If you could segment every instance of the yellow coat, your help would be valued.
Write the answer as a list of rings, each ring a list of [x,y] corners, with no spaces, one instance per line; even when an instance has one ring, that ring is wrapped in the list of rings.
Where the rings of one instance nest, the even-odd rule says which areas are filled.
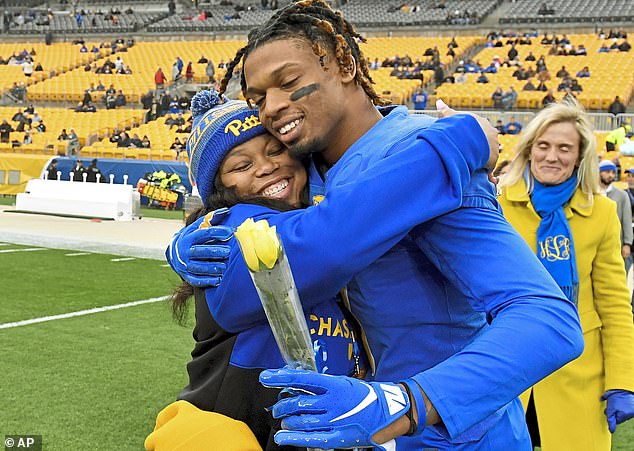
[[[532,389],[541,437],[542,451],[610,451],[611,439],[604,413],[605,405],[599,398],[606,390],[619,389],[634,391],[634,329],[630,299],[621,252],[620,229],[615,203],[607,197],[596,195],[591,202],[579,188],[565,209],[573,237],[579,280],[578,308],[586,348],[581,356],[538,383]],[[537,244],[536,232],[541,220],[531,204],[523,179],[520,183],[505,188],[499,199],[506,218],[535,251]],[[530,396],[530,389],[521,396],[525,408]]]

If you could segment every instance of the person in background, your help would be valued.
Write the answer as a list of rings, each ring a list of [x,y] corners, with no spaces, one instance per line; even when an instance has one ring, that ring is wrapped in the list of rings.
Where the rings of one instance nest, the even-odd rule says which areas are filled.
[[[105,183],[106,181],[104,176],[100,170],[97,166],[98,159],[93,159],[90,164],[85,170],[87,177],[85,181],[94,183],[98,182]],[[99,181],[98,179],[99,174]]]
[[[46,168],[47,174],[47,179],[50,180],[57,180],[57,175],[58,167],[57,169],[58,160],[54,158]]]
[[[499,200],[505,216],[528,243],[569,300],[577,306],[586,347],[580,357],[537,383],[522,396],[533,445],[541,447],[542,451],[611,451],[611,435],[618,424],[634,417],[634,327],[621,250],[619,223],[614,202],[599,194],[596,143],[590,120],[576,101],[550,105],[541,111],[525,128],[516,147],[516,155],[501,183],[502,193]],[[525,331],[531,328],[531,320],[526,318]]]
[[[599,183],[600,192],[615,202],[617,206],[617,215],[619,219],[621,230],[620,236],[621,240],[621,254],[625,263],[625,270],[627,274],[632,264],[631,248],[634,237],[632,229],[632,211],[629,197],[625,191],[614,186],[613,183],[617,178],[617,167],[611,160],[604,160],[599,165]]]
[[[335,271],[353,271],[348,262],[359,264],[359,274],[345,274],[353,312],[358,314],[371,348],[375,349],[376,371],[368,381],[288,369],[262,372],[259,380],[267,387],[291,387],[292,396],[279,401],[273,408],[274,417],[283,419],[284,429],[274,437],[279,444],[327,448],[373,446],[379,449],[395,449],[394,438],[403,449],[450,448],[512,450],[527,449],[529,439],[518,394],[582,353],[582,338],[574,305],[566,299],[525,243],[501,216],[487,172],[482,170],[458,209],[415,227],[408,236],[398,240],[367,268],[353,257]],[[376,109],[386,102],[377,95],[367,77],[367,61],[358,50],[359,36],[352,25],[321,0],[292,2],[261,27],[249,33],[249,41],[230,64],[219,91],[223,92],[237,64],[243,59],[243,95],[258,108],[261,123],[290,148],[291,155],[311,158],[325,172],[326,203],[369,170],[405,156],[426,153],[419,149],[433,129],[452,122],[447,117],[416,133],[426,118],[407,114],[407,108]],[[322,296],[335,275],[319,280],[326,245],[338,251],[360,242],[323,239],[314,244],[312,233],[279,224],[289,261],[321,262],[294,273],[303,303],[311,293],[302,277],[310,278]],[[232,302],[227,302],[233,287],[244,287],[251,282],[240,260],[231,260],[218,288],[208,293],[206,301],[228,315]],[[484,139],[476,147],[497,149],[497,132],[484,120],[486,136],[473,133],[467,120],[457,137],[466,144],[476,137]],[[372,178],[378,190],[392,189],[383,177]],[[531,328],[519,336],[516,331],[525,318],[531,318]],[[253,304],[252,316],[263,321],[264,317],[260,304]],[[186,240],[178,254],[187,258],[191,241]],[[445,188],[432,204],[443,201],[452,190]],[[372,226],[372,234],[349,231],[364,239],[382,228]],[[384,301],[387,296],[399,300],[399,309]],[[237,299],[244,320],[246,303]],[[403,216],[390,210],[390,222]],[[311,393],[297,393],[294,389],[303,387]],[[176,237],[171,249],[181,247]],[[272,222],[283,216],[267,215]],[[394,178],[399,172],[385,170]],[[440,101],[441,112],[449,109]]]
[[[521,132],[522,128],[522,125],[511,116],[508,123],[505,126],[505,134],[513,135],[517,135]]]
[[[426,92],[423,88],[417,88],[412,97],[412,101],[414,105],[414,110],[426,110],[428,101],[428,96]]]

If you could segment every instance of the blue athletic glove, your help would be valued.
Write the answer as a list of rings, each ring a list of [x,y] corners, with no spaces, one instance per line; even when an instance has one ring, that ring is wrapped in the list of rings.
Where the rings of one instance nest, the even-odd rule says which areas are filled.
[[[609,429],[611,433],[615,432],[617,424],[622,423],[634,417],[634,393],[624,390],[607,390],[601,398],[601,400],[607,400],[607,406],[604,412],[607,418]]]
[[[190,225],[183,228],[174,235],[166,251],[166,258],[173,270],[187,282],[196,287],[214,287],[219,285],[226,268],[224,261],[229,257],[230,247],[224,244],[234,235],[230,227],[218,225],[225,216],[229,214],[230,210],[226,208],[221,208],[198,219]]]
[[[334,376],[307,371],[285,368],[276,370],[264,370],[260,376],[260,381],[265,387],[288,388],[301,394],[280,400],[271,408],[274,418],[283,418],[282,425],[283,429],[275,434],[275,442],[280,445],[284,445],[320,448],[324,449],[374,446],[379,450],[386,451],[394,448],[395,444],[394,439],[380,445],[371,440],[374,434],[383,429],[408,412],[410,404],[407,394],[400,386],[392,383],[368,382],[344,376]]]

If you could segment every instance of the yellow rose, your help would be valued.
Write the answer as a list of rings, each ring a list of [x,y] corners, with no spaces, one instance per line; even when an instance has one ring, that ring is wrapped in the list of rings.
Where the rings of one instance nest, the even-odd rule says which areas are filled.
[[[255,222],[252,218],[248,218],[236,229],[235,236],[239,243],[244,258],[247,265],[251,271],[256,272],[266,269],[272,269],[278,259],[280,253],[281,247],[277,234],[275,226],[270,227],[267,221],[263,220]]]

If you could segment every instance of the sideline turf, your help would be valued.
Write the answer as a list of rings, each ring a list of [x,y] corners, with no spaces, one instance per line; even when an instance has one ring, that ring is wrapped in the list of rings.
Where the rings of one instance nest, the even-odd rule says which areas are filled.
[[[181,327],[172,322],[166,301],[10,329],[0,329],[2,380],[0,384],[0,434],[42,434],[45,450],[143,450],[143,441],[153,427],[156,415],[163,407],[171,402],[187,381],[185,366],[192,348],[191,327]],[[44,250],[33,252],[0,253],[2,295],[0,299],[0,323],[14,321],[167,295],[180,280],[161,261],[141,259],[117,262],[109,261],[120,256],[94,254],[72,257],[64,256],[74,251]],[[634,420],[616,427],[613,451],[631,451],[634,447]],[[26,248],[31,246],[6,245],[0,249]]]

